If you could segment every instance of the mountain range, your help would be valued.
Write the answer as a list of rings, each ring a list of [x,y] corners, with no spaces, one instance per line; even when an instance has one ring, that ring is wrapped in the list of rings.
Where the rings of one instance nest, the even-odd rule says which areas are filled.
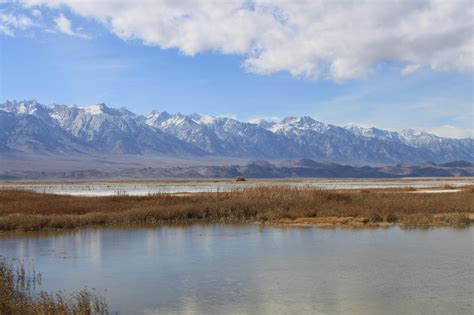
[[[43,105],[34,100],[26,101],[7,101],[0,105],[0,155],[19,157],[24,155],[78,157],[92,154],[113,155],[153,155],[169,157],[190,158],[198,157],[204,159],[212,157],[269,160],[304,159],[358,165],[364,164],[385,165],[400,163],[421,163],[427,161],[442,163],[457,160],[474,161],[473,138],[459,139],[444,138],[425,132],[412,130],[392,131],[351,125],[343,127],[324,123],[309,117],[287,117],[279,121],[258,120],[246,122],[227,117],[194,114],[188,115],[155,111],[146,116],[134,114],[125,108],[112,108],[102,104],[84,106],[51,104]]]

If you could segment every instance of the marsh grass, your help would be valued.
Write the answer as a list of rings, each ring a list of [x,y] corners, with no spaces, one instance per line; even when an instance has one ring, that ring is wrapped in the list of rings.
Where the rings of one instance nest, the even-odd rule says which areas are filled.
[[[95,294],[93,291],[86,290],[73,294],[66,294],[62,292],[53,293],[41,292],[37,294],[33,294],[35,287],[41,284],[41,274],[35,271],[27,270],[23,261],[8,261],[4,258],[0,258],[0,314],[36,314],[40,315],[67,314],[81,315],[104,314],[108,314],[107,304],[104,298]]]
[[[130,196],[122,195],[102,197],[83,197],[47,194],[18,190],[0,190],[0,231],[21,230],[63,229],[103,225],[120,225],[150,223],[227,222],[232,223],[259,222],[266,223],[303,218],[344,217],[363,218],[365,223],[389,223],[431,225],[463,225],[470,224],[470,218],[474,212],[474,190],[469,187],[458,193],[414,194],[408,189],[347,191],[335,191],[282,187],[254,188],[224,192],[197,193],[184,195],[160,194],[145,196]]]

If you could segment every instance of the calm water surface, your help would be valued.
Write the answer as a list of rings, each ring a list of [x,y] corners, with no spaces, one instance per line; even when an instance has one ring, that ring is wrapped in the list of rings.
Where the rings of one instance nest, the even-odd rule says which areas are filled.
[[[62,234],[32,234],[0,237],[0,256],[21,258],[34,263],[36,269],[42,272],[42,289],[78,291],[87,286],[105,294],[112,311],[122,314],[389,314],[472,314],[474,295],[474,228],[456,229],[402,230],[398,228],[354,230],[341,229],[260,227],[253,225],[236,226],[224,225],[87,230]]]

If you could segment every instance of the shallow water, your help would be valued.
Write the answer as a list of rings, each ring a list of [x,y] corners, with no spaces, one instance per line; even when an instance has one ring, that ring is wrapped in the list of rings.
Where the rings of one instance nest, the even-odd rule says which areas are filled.
[[[122,314],[366,314],[472,314],[474,293],[473,228],[457,229],[402,230],[398,228],[353,230],[347,229],[261,227],[254,225],[233,226],[227,225],[208,225],[202,226],[87,230],[58,234],[31,234],[0,237],[0,255],[25,259],[43,273],[41,289],[78,291],[87,286],[105,294],[111,309]]]
[[[166,182],[156,183],[143,182],[131,183],[104,182],[82,183],[56,183],[16,184],[10,183],[4,184],[0,183],[0,189],[22,189],[45,193],[50,193],[67,195],[92,196],[131,195],[139,196],[152,194],[165,193],[186,193],[209,192],[218,192],[263,186],[285,186],[318,189],[367,189],[380,188],[378,189],[411,187],[418,188],[429,188],[447,185],[454,187],[460,187],[474,183],[473,179],[464,179],[460,178],[447,180],[433,179],[428,179],[412,181],[386,180],[357,180],[297,181],[265,181],[255,182],[249,181],[244,183],[226,182],[196,182],[191,184]]]

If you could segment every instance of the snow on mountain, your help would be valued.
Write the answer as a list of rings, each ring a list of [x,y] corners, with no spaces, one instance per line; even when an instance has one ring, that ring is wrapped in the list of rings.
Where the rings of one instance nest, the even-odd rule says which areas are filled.
[[[283,119],[278,123],[274,123],[268,129],[275,133],[290,134],[290,133],[297,134],[301,134],[307,131],[315,131],[319,133],[322,133],[328,130],[329,127],[325,124],[321,122],[315,120],[310,117],[305,116],[303,117],[287,117]]]
[[[173,136],[165,133],[144,123],[142,117],[139,117],[125,109],[115,109],[107,107],[104,103],[85,107],[65,106],[55,106],[55,113],[62,118],[58,120],[62,128],[66,129],[75,136],[89,143],[102,150],[135,154],[141,154],[147,152],[155,152],[165,154],[204,154],[200,150],[180,141]]]
[[[309,117],[287,117],[277,121],[258,120],[250,122],[242,122],[232,118],[197,114],[186,115],[155,111],[146,116],[138,116],[124,108],[115,109],[102,104],[96,104],[85,107],[54,104],[48,107],[35,101],[8,101],[0,105],[0,152],[10,151],[59,152],[103,152],[137,154],[149,153],[176,156],[186,155],[191,156],[204,155],[266,159],[307,158],[336,162],[397,163],[415,163],[429,160],[437,162],[444,162],[452,160],[474,160],[473,139],[448,139],[424,132],[412,130],[388,131],[376,128],[366,128],[353,125],[342,127],[324,123]]]
[[[3,104],[0,104],[0,107],[3,111],[13,113],[17,115],[31,115],[48,122],[49,123],[53,123],[53,122],[50,116],[50,109],[46,106],[39,103],[35,100],[29,101],[8,101]]]
[[[194,145],[211,154],[225,156],[244,157],[251,156],[270,157],[284,155],[286,143],[281,146],[274,146],[282,141],[270,131],[258,127],[253,124],[241,122],[227,117],[217,117],[206,115],[193,114],[188,116],[178,113],[178,114],[162,116],[152,112],[146,119],[147,124],[166,133],[174,135],[181,140]],[[278,150],[282,152],[274,152]]]
[[[146,124],[153,126],[158,126],[161,122],[170,118],[171,116],[170,114],[166,112],[152,111],[146,118]]]
[[[358,126],[350,125],[346,127],[346,129],[361,137],[378,139],[396,145],[404,145],[424,151],[429,151],[425,154],[432,155],[433,160],[442,157],[446,160],[455,160],[457,156],[463,156],[468,159],[472,159],[473,154],[473,139],[453,139],[440,137],[426,132],[410,129],[406,129],[399,132],[382,130],[377,128],[366,128]]]
[[[435,145],[439,144],[443,142],[448,139],[438,137],[438,136],[421,131],[417,131],[412,129],[406,129],[399,132],[399,137],[408,144],[417,147],[422,147],[428,145]]]
[[[85,151],[85,145],[78,139],[59,127],[50,116],[46,113],[46,109],[33,102],[31,103],[21,102],[15,103],[0,104],[0,144],[0,152],[36,152],[44,154],[48,154],[79,153]]]
[[[218,118],[210,115],[202,115],[194,113],[194,114],[191,115],[191,118],[195,121],[200,124],[209,125],[215,123]]]
[[[376,128],[373,127],[367,128],[351,124],[347,126],[344,128],[359,136],[369,138],[374,138],[382,140],[391,140],[399,138],[399,136],[397,132],[389,131]]]
[[[35,100],[31,100],[33,101],[19,101],[21,102],[13,101],[8,101],[3,104],[2,104],[1,108],[3,111],[10,112],[18,114],[27,114],[34,115],[43,110],[42,105],[41,105]]]
[[[220,142],[206,127],[190,117],[178,113],[178,114],[171,115],[166,112],[157,112],[155,111],[146,117],[145,123],[155,129],[174,136],[182,141],[193,145],[204,151],[212,154],[219,153]]]

